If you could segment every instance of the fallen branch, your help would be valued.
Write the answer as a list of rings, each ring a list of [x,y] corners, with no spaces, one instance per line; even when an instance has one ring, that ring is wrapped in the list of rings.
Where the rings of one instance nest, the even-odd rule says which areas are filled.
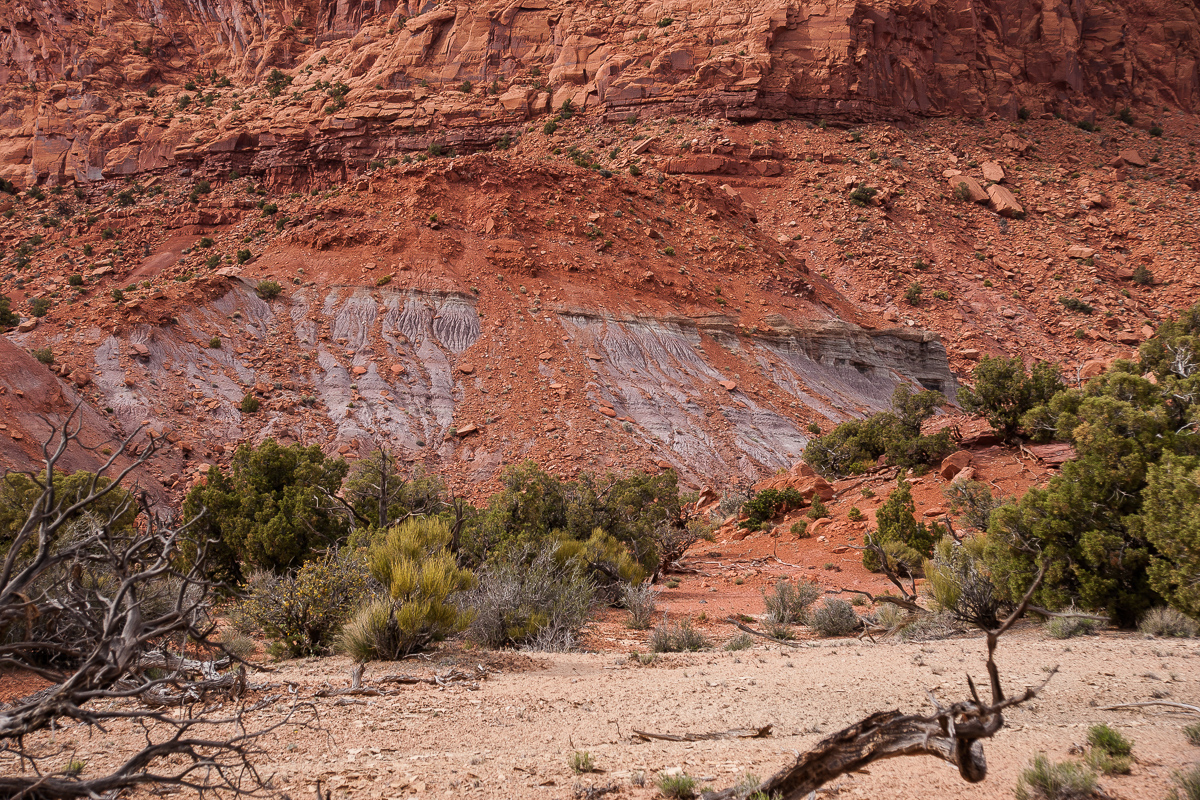
[[[1153,706],[1164,706],[1181,709],[1196,714],[1200,714],[1200,707],[1182,703],[1166,701],[1147,701],[1122,704],[1100,708],[1100,710],[1112,710]]]
[[[393,683],[407,685],[423,683],[442,687],[446,687],[458,683],[464,683],[469,684],[467,688],[474,690],[479,688],[476,681],[486,679],[488,672],[482,665],[477,665],[474,671],[469,672],[453,668],[445,672],[428,677],[409,675],[395,675],[385,676],[377,680],[377,684]]]
[[[987,767],[981,740],[991,737],[1004,726],[1003,710],[1026,702],[1035,697],[1056,672],[1056,667],[1039,686],[1026,688],[1022,693],[1006,698],[1001,685],[994,655],[999,638],[1026,612],[1033,594],[1044,578],[1047,566],[1043,563],[1036,577],[1016,609],[995,629],[987,630],[987,669],[991,691],[991,702],[984,703],[973,680],[967,677],[971,698],[945,706],[929,693],[935,712],[927,716],[902,714],[899,710],[877,712],[825,739],[809,752],[797,756],[793,764],[754,787],[735,787],[707,796],[707,800],[742,800],[752,794],[787,800],[800,800],[841,775],[859,771],[874,761],[909,755],[931,755],[955,765],[963,779],[970,783],[980,782],[986,777]]]
[[[727,617],[726,621],[744,631],[753,635],[766,639],[775,643],[797,648],[803,646],[799,643],[775,638],[749,627],[732,617]]]
[[[633,735],[646,740],[661,740],[679,742],[690,742],[737,738],[746,739],[770,737],[773,725],[767,725],[759,728],[735,729],[721,732],[707,733],[691,733],[678,735],[672,734],[660,734],[634,730]]]

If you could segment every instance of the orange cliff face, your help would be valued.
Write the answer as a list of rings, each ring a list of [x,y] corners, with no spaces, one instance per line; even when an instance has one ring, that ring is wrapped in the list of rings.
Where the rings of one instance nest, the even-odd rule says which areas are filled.
[[[651,9],[640,4],[483,3],[427,7],[416,4],[173,2],[150,8],[127,2],[96,4],[5,2],[4,16],[14,21],[0,36],[0,175],[21,185],[102,179],[193,164],[251,149],[281,183],[343,178],[371,160],[425,149],[431,143],[466,147],[490,145],[570,103],[576,110],[610,122],[645,114],[715,117],[741,121],[799,116],[832,122],[903,121],[946,115],[1015,119],[1019,112],[1087,120],[1123,107],[1192,109],[1197,105],[1197,9],[1183,2],[1160,2],[1152,8],[1085,2],[1032,6],[1020,3],[831,3],[808,6],[703,3]],[[208,76],[239,91],[238,112],[225,103],[215,128],[194,113],[209,93]],[[286,87],[268,84],[273,68],[292,79]],[[152,86],[160,91],[161,103],[145,96]],[[184,93],[198,104],[179,109]],[[321,159],[303,154],[318,147]]]

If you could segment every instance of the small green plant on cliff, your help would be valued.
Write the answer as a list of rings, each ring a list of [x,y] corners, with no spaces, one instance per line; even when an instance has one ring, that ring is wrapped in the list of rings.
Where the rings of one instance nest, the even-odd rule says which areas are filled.
[[[261,299],[269,301],[279,296],[282,291],[282,287],[278,282],[271,280],[261,280],[257,285],[256,292]]]

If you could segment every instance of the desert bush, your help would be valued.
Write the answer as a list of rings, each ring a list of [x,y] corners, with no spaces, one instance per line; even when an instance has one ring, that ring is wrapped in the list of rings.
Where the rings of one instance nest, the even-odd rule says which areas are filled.
[[[595,588],[595,598],[604,604],[615,605],[622,603],[625,585],[642,583],[647,577],[646,572],[630,554],[624,544],[597,527],[588,540],[581,541],[560,535],[556,558],[563,566],[573,562],[584,570]]]
[[[805,448],[803,458],[818,473],[830,479],[873,469],[880,456],[886,456],[888,464],[905,467],[936,463],[955,448],[946,430],[933,435],[921,435],[921,425],[945,399],[940,393],[922,390],[914,393],[907,384],[900,384],[895,390],[892,400],[893,411],[877,413],[863,420],[851,420],[837,426],[826,435],[812,439]]]
[[[981,414],[999,433],[1007,438],[1017,434],[1023,415],[1036,407],[1048,403],[1054,395],[1065,388],[1057,366],[1046,362],[1039,362],[1027,371],[1021,359],[984,356],[973,371],[974,387],[964,387],[959,390],[958,399],[968,413]]]
[[[1188,769],[1175,772],[1172,776],[1177,784],[1167,796],[1166,800],[1200,800],[1200,765],[1194,765]]]
[[[1087,738],[1090,749],[1084,761],[1091,767],[1104,774],[1126,774],[1130,771],[1132,763],[1132,743],[1117,731],[1104,723],[1089,728]]]
[[[51,347],[47,346],[41,348],[37,348],[31,351],[31,355],[39,362],[47,366],[52,365],[55,361],[55,357]]]
[[[569,564],[565,570],[556,558],[556,546],[546,544],[539,550],[528,548],[483,566],[477,573],[478,586],[466,596],[465,603],[475,614],[467,634],[477,642],[492,648],[512,646],[540,650],[563,651],[573,647],[592,605],[595,588],[578,563]]]
[[[451,532],[446,522],[437,518],[422,517],[407,520],[394,527],[370,548],[368,559],[370,574],[382,590],[347,623],[339,639],[339,647],[358,662],[370,660],[399,660],[465,628],[471,617],[455,602],[455,595],[472,588],[473,578],[470,572],[458,567],[450,550]]]
[[[989,486],[979,480],[952,481],[942,491],[948,500],[950,513],[959,516],[968,527],[982,531],[986,531],[993,510],[1002,505],[1002,501],[994,497]]]
[[[568,759],[568,763],[574,773],[578,774],[591,773],[595,768],[594,761],[590,753],[583,751],[574,751]]]
[[[233,455],[229,474],[215,467],[206,473],[205,482],[189,491],[184,503],[184,516],[188,519],[198,518],[192,527],[193,541],[185,550],[185,557],[194,554],[197,542],[207,542],[211,579],[240,582],[248,570],[267,569],[279,572],[300,565],[319,549],[343,542],[347,529],[346,519],[327,500],[339,491],[348,466],[340,459],[326,457],[319,447],[283,446],[269,438],[257,447],[242,444]]]
[[[807,520],[799,520],[791,525],[789,530],[792,536],[798,539],[807,538],[809,537]]]
[[[665,617],[652,633],[649,642],[650,649],[655,653],[674,652],[694,652],[708,648],[708,641],[699,631],[695,630],[690,619],[685,619],[678,623],[672,623]]]
[[[857,629],[861,623],[852,606],[847,602],[838,598],[827,598],[822,605],[815,607],[808,616],[808,624],[821,635],[829,637],[846,635]]]
[[[240,610],[274,640],[271,649],[272,654],[282,657],[323,654],[331,644],[339,628],[367,594],[365,564],[361,559],[348,553],[333,553],[322,559],[309,561],[298,569],[281,575],[263,570],[252,573],[245,587],[246,596]]]
[[[818,495],[814,495],[809,509],[806,513],[807,517],[812,520],[818,520],[829,516],[829,512],[827,507]]]
[[[1098,624],[1095,620],[1082,617],[1052,617],[1046,626],[1046,631],[1049,636],[1056,639],[1067,639],[1082,636],[1095,634]],[[1078,611],[1073,606],[1067,609],[1068,613]]]
[[[797,579],[794,583],[785,579],[778,582],[770,593],[763,591],[764,602],[768,616],[779,622],[786,624],[803,624],[809,608],[824,592],[815,581]]]
[[[1135,284],[1142,286],[1147,286],[1153,284],[1154,280],[1154,274],[1144,264],[1140,264],[1133,272],[1132,279]]]
[[[915,306],[919,305],[921,301],[921,296],[923,292],[923,288],[919,281],[913,281],[908,287],[905,292],[904,297],[905,301],[910,305]]]
[[[791,640],[795,638],[793,627],[790,623],[779,619],[771,614],[766,614],[761,621],[765,632],[772,638],[785,641]]]
[[[786,511],[801,507],[803,503],[803,498],[797,490],[790,486],[782,490],[768,489],[758,492],[742,506],[741,513],[747,515],[747,519],[739,523],[739,527],[751,530],[760,530],[764,523]]]
[[[282,287],[278,282],[271,280],[260,280],[256,287],[256,292],[260,298],[269,301],[279,296],[282,291]]]
[[[624,584],[622,591],[622,600],[624,607],[630,612],[626,625],[635,630],[647,630],[651,626],[656,609],[656,597],[657,593],[653,585],[646,580],[639,584]]]
[[[856,522],[864,520],[865,516],[857,506],[852,506],[847,513],[847,518],[849,521]]]
[[[1195,746],[1200,746],[1200,723],[1196,723],[1184,727],[1184,731],[1185,737],[1189,743]]]
[[[884,629],[889,633],[894,633],[899,631],[912,621],[909,613],[894,604],[885,602],[881,604],[878,609],[867,617],[870,622]]]
[[[48,298],[36,297],[29,300],[30,312],[33,317],[40,318],[45,317],[52,306],[52,301]]]
[[[669,800],[688,800],[697,796],[698,780],[684,773],[663,773],[658,774],[655,778],[655,784],[661,794]]]
[[[239,407],[242,413],[249,414],[256,413],[260,407],[260,402],[253,392],[247,392],[239,403]]]
[[[933,558],[925,561],[923,570],[927,579],[926,588],[937,606],[951,614],[960,621],[989,630],[998,627],[1001,610],[1007,607],[987,575],[980,557],[980,543],[976,539],[963,544],[944,536],[936,545]]]
[[[10,298],[6,295],[0,294],[0,328],[14,327],[19,324],[20,320],[19,315],[12,311]]]
[[[724,644],[722,649],[729,651],[739,651],[749,649],[753,646],[753,638],[749,633],[742,632],[732,637]],[[1199,724],[1196,728],[1200,729]]]
[[[1060,296],[1058,299],[1060,304],[1069,310],[1086,315],[1090,315],[1094,312],[1094,308],[1090,305],[1078,298],[1067,296]]]
[[[237,658],[245,660],[249,658],[257,651],[257,644],[253,639],[237,631],[231,630],[223,632],[215,641],[226,651]]]
[[[1156,607],[1146,612],[1138,626],[1138,630],[1147,636],[1187,638],[1196,637],[1200,629],[1196,622],[1175,609],[1168,607]]]
[[[654,476],[637,470],[624,475],[597,475],[586,473],[571,481],[562,480],[529,462],[504,469],[500,477],[501,491],[491,497],[487,508],[464,524],[459,558],[464,565],[474,567],[529,546],[537,548],[548,542],[562,543],[568,540],[587,543],[598,529],[618,541],[647,576],[664,567],[705,531],[687,525],[676,474],[669,470]]]
[[[866,537],[867,545],[881,545],[899,562],[901,574],[915,574],[922,561],[932,556],[934,543],[945,533],[938,523],[927,525],[916,520],[914,503],[910,485],[902,476],[883,505],[876,512],[875,517],[877,529]],[[862,563],[869,570],[878,571],[884,568],[879,556],[873,548],[863,550]],[[889,543],[896,543],[904,546],[888,548]]]
[[[1078,800],[1093,796],[1097,789],[1096,773],[1084,765],[1070,762],[1055,763],[1048,760],[1045,754],[1040,753],[1033,758],[1030,767],[1025,769],[1018,780],[1015,795],[1018,800]]]

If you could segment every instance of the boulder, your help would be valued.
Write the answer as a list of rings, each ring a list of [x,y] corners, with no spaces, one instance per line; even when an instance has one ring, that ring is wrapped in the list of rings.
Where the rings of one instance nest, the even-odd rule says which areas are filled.
[[[1071,258],[1082,259],[1093,257],[1096,252],[1094,248],[1089,247],[1082,245],[1074,245],[1067,249],[1067,256]]]
[[[949,182],[952,190],[960,197],[965,193],[967,199],[973,202],[987,202],[989,198],[989,194],[983,188],[974,178],[964,175],[950,177]]]
[[[963,470],[972,464],[972,456],[970,452],[964,450],[960,450],[944,458],[938,470],[940,476],[947,481],[951,480]]]
[[[1002,167],[997,161],[987,161],[982,164],[982,174],[985,181],[996,183],[1003,182],[1006,176]]]
[[[997,184],[993,184],[987,187],[987,194],[990,199],[991,208],[997,213],[1005,217],[1016,217],[1023,216],[1025,212],[1023,208],[1011,191]]]
[[[1119,152],[1117,158],[1124,164],[1136,167],[1143,168],[1147,166],[1147,163],[1140,153],[1134,149],[1126,149]]]

